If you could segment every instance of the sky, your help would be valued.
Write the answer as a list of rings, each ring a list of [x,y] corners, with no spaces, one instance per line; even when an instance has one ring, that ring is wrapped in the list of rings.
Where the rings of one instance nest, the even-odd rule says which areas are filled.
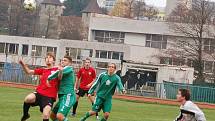
[[[155,6],[160,7],[165,7],[166,3],[166,0],[145,0],[146,4]]]
[[[145,2],[149,5],[151,5],[159,7],[165,7],[166,5],[166,0],[145,0]],[[209,1],[214,1],[215,3],[215,0],[211,0]],[[65,0],[61,0],[59,1],[63,1]],[[101,1],[103,0],[99,0]]]

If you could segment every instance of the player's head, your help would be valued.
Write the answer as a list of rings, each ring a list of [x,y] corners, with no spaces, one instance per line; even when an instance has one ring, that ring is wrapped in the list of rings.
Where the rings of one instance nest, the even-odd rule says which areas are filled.
[[[48,52],[46,56],[45,61],[46,65],[49,66],[54,65],[56,58],[55,59],[55,54],[52,52]]]
[[[86,58],[84,61],[84,66],[85,68],[89,68],[91,66],[91,62],[90,58]]]
[[[190,91],[187,89],[179,89],[177,95],[176,94],[177,98],[177,101],[182,102],[182,101],[186,101],[190,100]]]
[[[72,58],[69,56],[64,56],[61,62],[62,66],[70,66],[72,63]]]
[[[108,66],[108,73],[111,74],[115,73],[116,69],[116,64],[114,63],[109,63]]]

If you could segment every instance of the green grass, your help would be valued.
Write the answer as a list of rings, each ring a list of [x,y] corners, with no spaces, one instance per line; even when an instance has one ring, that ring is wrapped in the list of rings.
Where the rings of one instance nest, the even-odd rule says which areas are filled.
[[[179,107],[175,106],[164,105],[154,104],[142,103],[138,103],[127,101],[117,100],[113,100],[113,102],[112,111],[110,116],[109,121],[172,121],[178,114]],[[24,97],[29,93],[33,91],[34,90],[21,89],[4,87],[0,87],[0,117],[1,121],[19,121],[22,114],[22,105]],[[81,98],[80,101],[78,109],[78,113],[76,117],[70,117],[69,115],[69,120],[72,121],[79,121],[80,117],[84,115],[86,111],[87,111],[91,108],[90,104],[87,100],[86,98]],[[41,114],[38,107],[35,107],[30,109],[31,119],[30,117],[29,121],[42,121]],[[207,118],[207,121],[215,121],[215,110],[203,109],[204,112]],[[96,120],[94,116],[90,118],[86,121],[94,121]],[[101,118],[102,114],[100,111],[100,116]]]

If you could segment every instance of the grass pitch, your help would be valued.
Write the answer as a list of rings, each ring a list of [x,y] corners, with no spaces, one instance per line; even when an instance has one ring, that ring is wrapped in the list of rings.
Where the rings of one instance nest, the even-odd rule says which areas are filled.
[[[171,121],[175,119],[179,112],[179,107],[176,106],[162,105],[157,104],[139,103],[127,101],[115,100],[114,98],[113,102],[112,111],[110,115],[109,121]],[[22,106],[24,98],[27,94],[33,91],[34,90],[25,89],[21,89],[4,87],[0,87],[0,117],[1,121],[19,121],[22,115]],[[79,120],[85,113],[87,110],[91,109],[91,105],[87,99],[85,98],[80,98],[79,106],[77,110],[77,114],[76,117],[71,117],[69,114],[69,121],[79,121]],[[30,109],[30,113],[31,117],[28,121],[42,121],[41,114],[38,107],[35,107]],[[214,110],[210,109],[202,109],[206,116],[207,120],[208,121],[215,121],[215,108]],[[96,121],[95,115],[94,117],[90,117],[87,121]],[[98,114],[102,117],[102,111]]]

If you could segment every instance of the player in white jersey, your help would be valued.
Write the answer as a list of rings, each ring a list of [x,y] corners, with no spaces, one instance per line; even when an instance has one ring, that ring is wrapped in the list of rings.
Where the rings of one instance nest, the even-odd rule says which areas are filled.
[[[173,121],[206,121],[206,119],[203,112],[200,110],[198,106],[191,101],[190,100],[190,94],[189,90],[185,89],[179,89],[178,91],[177,98],[177,102],[178,100],[181,104],[180,108],[180,112],[179,116]]]

